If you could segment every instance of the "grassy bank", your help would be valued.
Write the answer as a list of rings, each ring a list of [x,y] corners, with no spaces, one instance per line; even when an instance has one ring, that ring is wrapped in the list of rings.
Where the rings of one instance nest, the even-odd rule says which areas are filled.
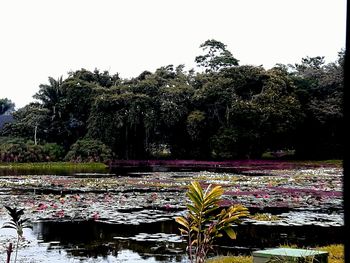
[[[331,165],[339,167],[342,167],[343,165],[343,160],[339,159],[336,159],[332,160],[318,160],[300,161],[295,161],[302,164],[311,165]]]
[[[82,163],[60,162],[46,162],[44,163],[0,163],[0,170],[4,170],[25,171],[34,171],[32,172],[49,171],[61,172],[68,171],[82,171],[80,172],[87,171],[107,171],[108,167],[106,164],[100,163]]]
[[[320,247],[316,247],[315,250],[327,251],[329,254],[328,259],[328,263],[343,263],[345,262],[344,255],[344,245],[338,244],[334,245],[332,245]],[[210,259],[207,260],[206,263],[252,263],[253,261],[253,257],[251,256],[224,256],[222,257],[218,257]]]

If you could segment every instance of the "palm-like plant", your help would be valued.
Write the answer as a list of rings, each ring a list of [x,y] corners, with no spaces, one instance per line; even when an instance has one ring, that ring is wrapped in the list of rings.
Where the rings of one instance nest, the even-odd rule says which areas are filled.
[[[15,256],[14,263],[16,262],[19,242],[23,235],[23,229],[26,228],[32,228],[32,227],[29,222],[29,218],[23,219],[21,218],[24,213],[24,209],[17,209],[16,207],[12,208],[8,206],[3,206],[7,209],[9,216],[10,214],[11,220],[6,222],[5,222],[2,228],[8,228],[15,229],[17,233],[17,240],[15,252]],[[9,258],[8,261],[9,263]]]
[[[239,223],[241,218],[249,215],[248,209],[241,205],[232,206],[227,209],[222,209],[220,213],[215,213],[219,206],[218,204],[224,191],[221,186],[212,187],[210,184],[204,192],[202,188],[198,182],[195,181],[190,184],[187,195],[192,203],[187,204],[188,212],[186,217],[178,217],[174,220],[182,226],[180,229],[182,235],[187,236],[188,240],[188,247],[190,262],[201,263],[205,261],[208,251],[212,248],[213,242],[215,239],[223,236],[222,232],[225,232],[232,239],[236,239],[236,234],[232,227],[234,223]]]

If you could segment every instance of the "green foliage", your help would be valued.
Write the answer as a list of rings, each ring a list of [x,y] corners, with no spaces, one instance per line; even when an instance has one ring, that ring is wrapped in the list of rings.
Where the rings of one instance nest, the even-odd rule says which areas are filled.
[[[155,113],[156,109],[153,101],[148,95],[142,94],[134,94],[130,92],[126,92],[118,95],[101,96],[96,100],[91,113],[89,121],[89,136],[109,145],[116,155],[120,158],[141,158],[145,156],[151,141],[157,121]]]
[[[203,159],[260,158],[263,153],[290,150],[299,158],[342,158],[344,133],[343,120],[343,79],[344,51],[339,52],[339,60],[325,65],[323,57],[307,57],[294,66],[278,64],[270,70],[265,70],[262,66],[238,65],[238,60],[233,57],[222,42],[212,39],[206,41],[200,46],[205,54],[196,57],[197,65],[205,68],[205,72],[184,71],[184,65],[169,65],[158,68],[155,72],[144,71],[139,76],[129,79],[120,79],[118,74],[110,75],[108,71],[101,72],[97,69],[92,72],[85,69],[69,72],[67,79],[49,77],[48,83],[39,85],[39,90],[34,96],[38,101],[13,112],[14,122],[5,124],[1,131],[3,136],[20,137],[32,140],[39,145],[45,142],[54,143],[63,146],[66,152],[78,140],[87,137],[98,140],[109,146],[116,158],[125,159],[172,158],[177,159]],[[4,110],[11,102],[0,99],[0,107]],[[167,149],[166,154],[160,154],[159,149]]]
[[[108,168],[106,164],[100,163],[82,163],[60,162],[47,162],[43,163],[41,162],[39,163],[0,163],[0,169],[9,170],[16,170],[22,172],[29,172],[32,174],[39,174],[48,173],[65,174],[75,173],[90,172],[106,172]]]
[[[232,227],[235,224],[240,222],[240,218],[245,217],[249,215],[248,209],[243,206],[239,205],[229,207],[218,212],[219,207],[218,203],[221,199],[223,192],[222,186],[216,186],[212,188],[210,184],[204,192],[198,181],[192,181],[187,194],[190,200],[190,204],[187,204],[188,212],[187,217],[177,217],[175,221],[181,225],[180,231],[182,235],[187,236],[188,240],[189,257],[192,262],[200,263],[205,261],[207,253],[210,250],[215,239],[222,237],[224,232],[232,239],[236,239],[236,234]],[[192,247],[195,247],[193,255]]]
[[[0,162],[35,162],[58,161],[63,157],[64,151],[63,147],[58,145],[54,143],[39,145],[35,145],[32,141],[21,138],[4,138],[4,136],[0,142]]]
[[[206,68],[206,71],[217,71],[222,68],[233,66],[238,66],[238,59],[234,58],[230,51],[227,50],[225,45],[221,42],[213,39],[205,41],[205,42],[199,46],[205,51],[207,50],[206,54],[195,57],[195,62],[200,66]]]
[[[92,139],[81,139],[76,142],[72,145],[70,150],[67,154],[65,158],[67,161],[76,162],[105,162],[111,159],[111,150],[104,144],[100,141]]]
[[[4,128],[3,135],[7,136],[22,137],[33,140],[36,144],[37,141],[43,140],[47,137],[46,123],[50,117],[48,115],[49,111],[47,108],[43,108],[40,104],[36,103],[30,103],[24,107],[15,112],[14,112],[13,116],[15,121],[12,123],[6,124]]]
[[[11,218],[11,220],[7,222],[6,221],[2,227],[3,228],[10,228],[15,229],[19,237],[22,237],[23,235],[23,229],[26,228],[31,228],[31,226],[29,223],[28,219],[22,219],[22,217],[24,213],[24,209],[17,209],[16,207],[12,208],[8,206],[4,206],[7,210]]]
[[[187,118],[187,131],[190,136],[192,140],[200,140],[200,139],[203,135],[201,134],[205,132],[205,120],[206,118],[205,113],[197,110],[190,113]]]
[[[293,67],[292,77],[296,87],[296,93],[301,104],[303,113],[305,114],[304,120],[298,128],[298,140],[295,144],[296,154],[299,158],[315,158],[319,159],[330,158],[341,158],[343,151],[343,140],[344,136],[343,121],[343,95],[344,85],[343,81],[344,71],[344,52],[339,52],[339,60],[325,65],[323,57],[306,58],[302,60],[302,64]]]
[[[42,146],[43,147],[43,151],[47,154],[48,158],[48,161],[55,161],[62,160],[64,156],[65,152],[63,147],[55,143],[47,143]]]

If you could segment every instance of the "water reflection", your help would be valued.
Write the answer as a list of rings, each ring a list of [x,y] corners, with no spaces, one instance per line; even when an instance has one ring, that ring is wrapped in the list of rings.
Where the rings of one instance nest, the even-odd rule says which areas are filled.
[[[101,258],[109,262],[120,262],[118,261],[110,261],[112,256],[116,260],[127,257],[131,259],[124,262],[137,262],[142,260],[142,262],[183,262],[186,257],[184,254],[185,245],[179,238],[175,238],[176,234],[170,234],[176,231],[176,226],[169,222],[159,222],[155,224],[125,225],[108,224],[101,222],[89,221],[73,222],[69,221],[65,222],[57,222],[47,221],[34,224],[33,232],[42,243],[49,243],[48,250],[64,249],[68,256],[76,258],[83,258],[87,259],[92,258],[96,259]]]
[[[98,222],[92,221],[75,221],[57,222],[49,221],[37,222],[33,224],[33,230],[25,230],[26,240],[22,242],[18,256],[22,262],[52,262],[56,263],[67,262],[96,262],[100,263],[115,262],[150,262],[154,263],[165,262],[187,262],[185,251],[186,245],[177,234],[177,225],[172,221],[159,222],[137,225],[109,224],[105,222]],[[279,246],[281,244],[295,244],[301,246],[325,245],[335,243],[343,243],[343,227],[299,226],[276,226],[244,224],[236,229],[238,233],[238,239],[233,241],[223,238],[219,243],[221,247],[217,248],[214,254],[247,254],[256,249]],[[12,230],[2,229],[0,236],[2,245],[15,240],[15,234]],[[3,247],[1,251],[0,261],[5,262],[5,252]]]

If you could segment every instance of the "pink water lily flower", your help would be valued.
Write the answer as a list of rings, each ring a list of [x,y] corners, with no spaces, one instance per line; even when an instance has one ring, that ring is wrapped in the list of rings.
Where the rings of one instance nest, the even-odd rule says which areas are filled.
[[[99,212],[95,212],[97,213],[93,214],[93,217],[92,215],[93,220],[98,220],[100,217]]]
[[[48,208],[48,205],[42,203],[41,202],[38,206],[37,210],[44,210]]]

